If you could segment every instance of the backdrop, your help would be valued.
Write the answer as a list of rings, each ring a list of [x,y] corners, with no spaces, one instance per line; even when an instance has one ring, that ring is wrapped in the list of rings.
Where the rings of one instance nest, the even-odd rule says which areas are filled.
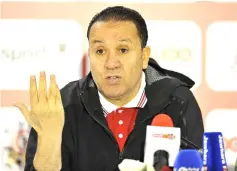
[[[12,103],[18,101],[28,103],[29,75],[34,74],[39,75],[39,70],[46,70],[48,74],[55,73],[60,87],[71,81],[76,80],[88,73],[89,69],[88,59],[86,54],[87,46],[86,32],[89,21],[96,13],[108,6],[119,5],[130,7],[140,12],[146,20],[149,32],[149,44],[152,50],[152,57],[156,59],[161,66],[173,70],[178,71],[191,77],[196,82],[196,86],[192,89],[201,107],[206,131],[221,131],[225,138],[226,154],[229,165],[234,165],[237,155],[237,30],[237,1],[228,2],[228,0],[203,2],[188,0],[184,1],[178,0],[167,1],[151,0],[136,0],[104,1],[100,0],[88,1],[44,1],[8,1],[0,2],[0,127],[0,171],[17,170],[21,169],[24,165],[22,158],[27,141],[29,128],[21,114],[18,110],[12,107]]]

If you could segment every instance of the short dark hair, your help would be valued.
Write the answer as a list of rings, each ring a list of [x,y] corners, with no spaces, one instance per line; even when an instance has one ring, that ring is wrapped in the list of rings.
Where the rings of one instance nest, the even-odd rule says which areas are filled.
[[[140,37],[142,49],[143,48],[146,46],[148,38],[148,33],[146,23],[143,17],[136,11],[132,9],[121,6],[116,6],[112,7],[109,7],[103,10],[99,13],[94,16],[90,22],[87,31],[87,37],[89,41],[89,35],[91,28],[93,25],[95,23],[99,21],[107,21],[111,20],[118,21],[129,21],[133,22],[136,26],[138,33],[139,37]]]

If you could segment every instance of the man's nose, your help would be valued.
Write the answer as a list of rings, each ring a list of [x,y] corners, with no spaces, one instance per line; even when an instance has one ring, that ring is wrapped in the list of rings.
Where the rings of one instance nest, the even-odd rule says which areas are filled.
[[[119,56],[118,56],[114,53],[109,53],[107,59],[105,63],[105,67],[108,69],[115,69],[120,67],[121,65],[119,58]]]

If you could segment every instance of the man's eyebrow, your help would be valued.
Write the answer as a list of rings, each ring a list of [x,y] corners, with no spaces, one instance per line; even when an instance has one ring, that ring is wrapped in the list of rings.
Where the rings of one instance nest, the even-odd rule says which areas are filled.
[[[92,44],[101,43],[105,43],[101,40],[95,40],[97,39],[91,41]]]
[[[121,39],[118,41],[123,42],[127,42],[132,43],[132,40],[130,39]]]
[[[91,44],[102,43],[104,43],[104,41],[95,39],[91,41]],[[130,39],[120,39],[117,41],[121,42],[125,42],[132,43],[132,40]]]

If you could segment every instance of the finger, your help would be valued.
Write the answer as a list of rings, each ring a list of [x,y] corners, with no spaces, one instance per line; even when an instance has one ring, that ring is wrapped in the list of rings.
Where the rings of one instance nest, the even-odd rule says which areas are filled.
[[[36,80],[35,76],[31,76],[30,79],[30,103],[32,108],[37,105],[39,99],[38,98],[38,94],[37,89]]]
[[[17,107],[21,112],[23,115],[25,119],[28,123],[29,124],[33,127],[32,123],[30,119],[30,113],[27,107],[26,106],[26,105],[18,103],[14,103],[16,104],[13,104],[13,106]]]
[[[39,87],[39,101],[41,101],[45,102],[47,99],[46,91],[47,87],[46,82],[46,76],[45,72],[40,72],[40,76]]]
[[[16,104],[13,104],[13,106],[17,107],[21,112],[23,115],[28,124],[35,129],[37,133],[39,132],[39,128],[34,124],[34,122],[30,116],[30,112],[26,106],[26,105],[18,103],[14,103]],[[35,121],[36,122],[37,122],[36,118]]]
[[[56,83],[56,90],[55,88],[56,92],[54,93],[56,93],[55,97],[56,101],[56,103],[60,103],[61,104],[62,103],[61,94],[58,86]]]
[[[50,75],[50,83],[48,93],[48,98],[52,97],[53,96],[54,98],[55,95],[53,91],[54,91],[54,89],[55,85],[54,87],[55,81],[55,76],[54,75]]]
[[[48,100],[50,105],[51,105],[55,104],[55,100],[56,90],[56,84],[55,77],[56,76],[52,75],[50,77],[50,85],[48,95]]]

